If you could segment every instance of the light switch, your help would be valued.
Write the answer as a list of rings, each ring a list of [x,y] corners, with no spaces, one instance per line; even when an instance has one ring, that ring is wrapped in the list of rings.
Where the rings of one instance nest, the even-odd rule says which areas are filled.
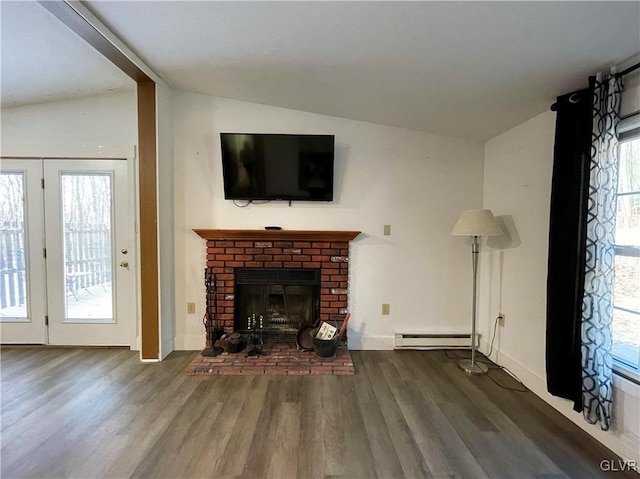
[[[195,303],[191,302],[188,302],[187,305],[187,314],[195,314]]]
[[[382,315],[389,315],[390,313],[390,305],[386,303],[384,304],[382,304]]]
[[[387,236],[391,234],[391,226],[389,225],[384,225],[384,236],[385,234]]]

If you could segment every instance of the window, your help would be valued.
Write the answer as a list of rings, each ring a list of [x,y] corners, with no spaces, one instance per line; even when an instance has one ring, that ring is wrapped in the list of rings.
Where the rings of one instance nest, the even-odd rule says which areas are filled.
[[[615,247],[615,272],[613,326],[613,346],[614,370],[620,374],[636,380],[640,379],[640,113],[622,121],[620,127],[619,175],[617,195],[617,209]]]

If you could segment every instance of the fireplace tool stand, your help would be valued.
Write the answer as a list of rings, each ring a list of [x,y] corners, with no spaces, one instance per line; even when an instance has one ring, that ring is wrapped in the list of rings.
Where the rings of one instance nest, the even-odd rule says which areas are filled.
[[[212,267],[206,267],[205,272],[206,302],[206,312],[203,321],[207,334],[208,339],[210,340],[211,346],[203,350],[201,354],[206,357],[214,357],[224,352],[224,348],[215,347],[216,341],[221,338],[224,333],[223,328],[219,328],[217,310],[217,298],[218,294],[217,279],[214,271]]]
[[[248,318],[248,323],[247,327],[249,334],[249,344],[253,346],[247,351],[246,356],[267,355],[263,348],[264,343],[263,332],[263,314],[256,318],[256,314],[254,314]],[[260,333],[258,336],[258,329]]]

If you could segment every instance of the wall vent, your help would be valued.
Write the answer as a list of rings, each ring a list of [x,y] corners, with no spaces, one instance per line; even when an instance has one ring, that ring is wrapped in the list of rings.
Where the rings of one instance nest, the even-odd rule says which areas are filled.
[[[471,333],[431,333],[409,332],[397,332],[394,336],[394,349],[398,350],[403,349],[416,349],[420,350],[435,349],[470,349],[471,345]],[[476,333],[476,346],[479,346],[479,335]]]

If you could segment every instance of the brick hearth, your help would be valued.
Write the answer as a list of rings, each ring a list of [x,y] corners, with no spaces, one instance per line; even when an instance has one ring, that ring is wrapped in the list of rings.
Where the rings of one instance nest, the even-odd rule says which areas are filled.
[[[271,344],[266,343],[264,349],[267,355],[246,357],[246,351],[234,354],[224,353],[216,357],[204,357],[199,354],[191,363],[185,371],[187,375],[350,375],[354,374],[353,362],[349,352],[344,343],[339,346],[334,360],[329,362],[317,358],[313,352],[304,352],[298,351],[294,344],[286,343]]]
[[[218,319],[228,334],[234,331],[235,295],[234,268],[309,268],[320,269],[321,274],[320,297],[320,320],[340,323],[347,313],[348,287],[349,241],[356,237],[360,232],[346,231],[300,231],[282,230],[278,231],[256,230],[194,230],[198,235],[207,240],[207,266],[214,269],[218,282]]]

